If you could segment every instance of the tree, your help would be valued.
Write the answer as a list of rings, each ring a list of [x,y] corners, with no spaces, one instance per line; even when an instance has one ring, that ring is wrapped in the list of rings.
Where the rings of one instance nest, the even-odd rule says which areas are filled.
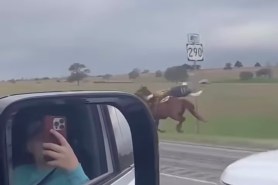
[[[155,76],[159,78],[160,77],[164,76],[163,75],[162,71],[158,70],[155,72]]]
[[[254,66],[255,67],[261,67],[261,65],[258,61]]]
[[[145,70],[141,73],[144,74],[150,73],[149,72],[149,70]]]
[[[177,82],[182,81],[186,81],[188,79],[188,75],[187,68],[183,65],[181,66],[174,66],[166,69],[165,74],[164,72],[164,77],[169,81]]]
[[[185,68],[187,70],[194,70],[194,66],[193,65],[189,65],[185,63],[185,65],[184,63],[181,67]]]
[[[243,71],[241,72],[240,73],[240,80],[249,80],[253,78],[253,73],[248,71]]]
[[[234,65],[234,67],[239,68],[243,67],[243,64],[239,61],[237,61]]]
[[[201,66],[200,65],[196,65],[195,68],[196,66],[196,70],[200,70],[201,68]],[[193,67],[194,67],[195,66],[193,66]]]
[[[256,71],[256,76],[259,77],[265,77],[272,78],[272,72],[271,68],[263,68]]]
[[[133,71],[135,71],[137,73],[141,73],[141,70],[138,68],[134,68]]]
[[[106,74],[101,77],[106,80],[110,80],[112,76],[111,74]]]
[[[128,72],[129,79],[135,79],[139,77],[140,76],[140,72],[137,70],[136,69],[132,70],[129,74]]]
[[[71,73],[67,80],[67,81],[72,82],[76,81],[78,86],[79,84],[79,82],[83,79],[87,77],[90,72],[90,70],[83,64],[77,63],[72,64],[69,68],[69,70]]]
[[[12,84],[16,83],[16,80],[15,79],[8,80],[9,83],[14,83]]]
[[[224,69],[225,70],[231,70],[232,68],[232,64],[230,63],[226,63]]]
[[[51,78],[47,77],[43,77],[42,80],[49,80]]]

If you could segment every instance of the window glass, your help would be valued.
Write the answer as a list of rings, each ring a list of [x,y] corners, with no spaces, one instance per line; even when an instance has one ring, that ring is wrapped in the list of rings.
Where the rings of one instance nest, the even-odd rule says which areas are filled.
[[[128,123],[121,111],[116,108],[112,106],[108,106],[108,110],[111,121],[113,128],[114,133],[117,146],[117,148],[120,158],[120,162],[122,166],[122,168],[124,168],[128,167],[133,164],[133,151],[132,138],[130,128]]]
[[[123,138],[123,145],[127,147],[128,149],[127,148],[127,153],[129,153],[131,149],[131,151],[133,151],[132,138],[132,137],[131,133],[130,128],[126,119],[122,113],[121,112],[121,111],[114,107],[114,111],[115,110],[118,121],[118,125],[120,129],[122,138]]]
[[[68,179],[80,184],[85,183],[92,179],[111,172],[111,163],[108,165],[107,161],[111,161],[111,157],[109,152],[109,148],[107,144],[107,134],[100,119],[97,107],[83,104],[73,105],[69,105],[41,106],[37,106],[20,109],[15,115],[12,120],[12,163],[13,173],[11,177],[13,185],[25,185],[36,184],[46,177],[48,184],[67,184]],[[50,127],[58,132],[52,133],[48,132]],[[43,145],[43,143],[53,143],[50,145]],[[51,162],[47,161],[49,157],[53,160]],[[66,173],[70,178],[65,178]],[[58,145],[53,145],[56,141]],[[44,117],[47,115],[52,117]],[[55,172],[51,170],[56,169]]]

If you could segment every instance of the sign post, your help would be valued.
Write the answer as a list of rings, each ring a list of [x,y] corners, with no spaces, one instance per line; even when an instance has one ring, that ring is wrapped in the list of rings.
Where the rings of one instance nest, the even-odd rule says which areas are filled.
[[[199,34],[194,33],[190,33],[189,35],[188,33],[188,42],[186,45],[187,55],[188,61],[193,61],[193,79],[195,79],[196,80],[192,80],[193,86],[196,87],[195,84],[198,83],[197,76],[196,78],[195,72],[197,69],[197,63],[198,61],[202,61],[204,60],[203,51],[203,46],[200,42],[200,39]],[[196,119],[196,124],[197,126],[196,131],[198,134],[200,130],[199,125],[199,121],[200,120]],[[198,110],[198,104],[197,97],[195,97],[195,106],[197,112]]]

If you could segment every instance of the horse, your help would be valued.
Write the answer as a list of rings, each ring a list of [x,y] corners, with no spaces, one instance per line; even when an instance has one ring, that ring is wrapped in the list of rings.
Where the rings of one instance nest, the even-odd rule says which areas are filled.
[[[182,93],[181,92],[177,98],[177,94],[178,94],[175,90],[179,89],[177,88],[173,88],[169,90],[166,90],[161,93],[161,92],[152,93],[146,86],[143,86],[135,92],[135,96],[136,95],[143,99],[148,105],[150,109],[156,123],[158,131],[161,132],[167,132],[164,130],[160,130],[159,127],[159,120],[163,119],[167,119],[169,117],[174,120],[178,121],[178,124],[176,126],[176,131],[179,133],[183,133],[182,126],[183,123],[186,119],[183,115],[187,109],[196,119],[202,122],[206,122],[206,121],[196,110],[194,105],[189,101],[185,99],[181,99],[178,97],[186,96],[190,95],[193,96],[199,96],[201,92],[201,91],[194,93],[188,88],[187,90]]]

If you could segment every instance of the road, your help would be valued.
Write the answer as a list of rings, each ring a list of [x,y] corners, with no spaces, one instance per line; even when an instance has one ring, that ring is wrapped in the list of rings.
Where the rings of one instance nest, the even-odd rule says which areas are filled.
[[[235,149],[219,148],[204,146],[181,143],[160,142],[160,173],[161,171],[160,180],[160,185],[215,185],[219,182],[219,178],[222,172],[228,165],[237,160],[253,153],[255,153],[254,151],[250,151],[239,149]]]

